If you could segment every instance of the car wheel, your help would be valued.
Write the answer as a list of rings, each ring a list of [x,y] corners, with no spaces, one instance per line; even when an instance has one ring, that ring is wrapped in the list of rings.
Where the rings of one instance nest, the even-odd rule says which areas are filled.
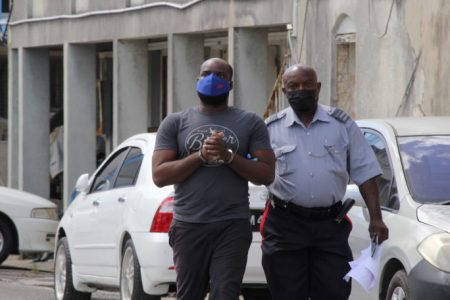
[[[54,262],[54,270],[55,268],[54,280],[55,298],[58,300],[70,299],[83,300],[87,300],[91,299],[91,293],[77,291],[73,286],[72,273],[71,269],[72,265],[68,242],[65,236],[58,241],[57,246]]]
[[[13,236],[12,232],[10,228],[6,222],[2,220],[0,220],[0,264],[4,261],[5,261],[8,256],[11,252],[13,247]]]
[[[141,276],[140,271],[140,266],[133,243],[130,238],[125,244],[122,255],[120,285],[121,300],[159,300],[162,298],[159,296],[152,296],[145,293],[143,289]]]
[[[410,299],[409,292],[408,282],[406,274],[404,270],[400,270],[395,273],[390,282],[388,287],[386,300],[406,300]]]

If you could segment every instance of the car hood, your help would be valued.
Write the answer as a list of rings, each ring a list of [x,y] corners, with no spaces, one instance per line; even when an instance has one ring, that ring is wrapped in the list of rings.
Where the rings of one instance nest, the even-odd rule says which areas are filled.
[[[18,190],[4,187],[0,187],[0,206],[2,209],[8,207],[13,206],[17,208],[21,207],[25,209],[29,209],[43,207],[50,208],[57,207],[54,203],[46,199],[36,195]]]
[[[445,231],[450,232],[450,205],[425,204],[417,208],[417,216],[419,221],[433,226]]]

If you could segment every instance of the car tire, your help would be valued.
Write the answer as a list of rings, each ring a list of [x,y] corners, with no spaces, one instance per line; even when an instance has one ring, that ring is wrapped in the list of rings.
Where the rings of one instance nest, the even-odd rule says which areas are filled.
[[[7,259],[13,248],[13,234],[11,229],[9,225],[5,221],[0,219],[0,264]]]
[[[140,265],[136,253],[134,245],[131,239],[127,240],[123,249],[122,255],[120,275],[120,295],[122,300],[159,300],[162,298],[159,296],[149,295],[144,292],[142,284],[142,280],[140,270]]]
[[[404,270],[400,270],[395,273],[390,282],[388,288],[387,293],[386,300],[408,300],[410,299],[410,295],[407,276]]]
[[[91,299],[91,293],[77,291],[74,286],[73,283],[72,265],[70,252],[68,242],[65,236],[58,241],[54,261],[54,266],[55,272],[54,277],[54,281],[55,299],[60,300],[72,299],[75,300],[87,300]]]

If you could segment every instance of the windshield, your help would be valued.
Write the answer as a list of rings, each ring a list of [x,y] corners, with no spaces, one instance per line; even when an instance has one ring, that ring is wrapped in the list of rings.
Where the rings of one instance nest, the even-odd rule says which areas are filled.
[[[409,188],[412,195],[415,200],[421,203],[444,203],[450,201],[450,136],[416,136],[412,137],[404,137],[398,138],[398,140],[403,166]]]

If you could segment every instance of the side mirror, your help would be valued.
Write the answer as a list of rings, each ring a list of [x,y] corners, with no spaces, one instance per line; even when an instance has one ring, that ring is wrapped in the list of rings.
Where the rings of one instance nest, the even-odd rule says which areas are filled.
[[[89,184],[89,174],[87,173],[80,175],[76,183],[75,188],[76,191],[80,192],[84,191],[88,188]]]
[[[347,189],[345,195],[343,199],[351,198],[355,200],[355,206],[366,207],[365,201],[364,200],[359,190],[359,187],[355,184],[349,184],[348,186],[347,184]]]

